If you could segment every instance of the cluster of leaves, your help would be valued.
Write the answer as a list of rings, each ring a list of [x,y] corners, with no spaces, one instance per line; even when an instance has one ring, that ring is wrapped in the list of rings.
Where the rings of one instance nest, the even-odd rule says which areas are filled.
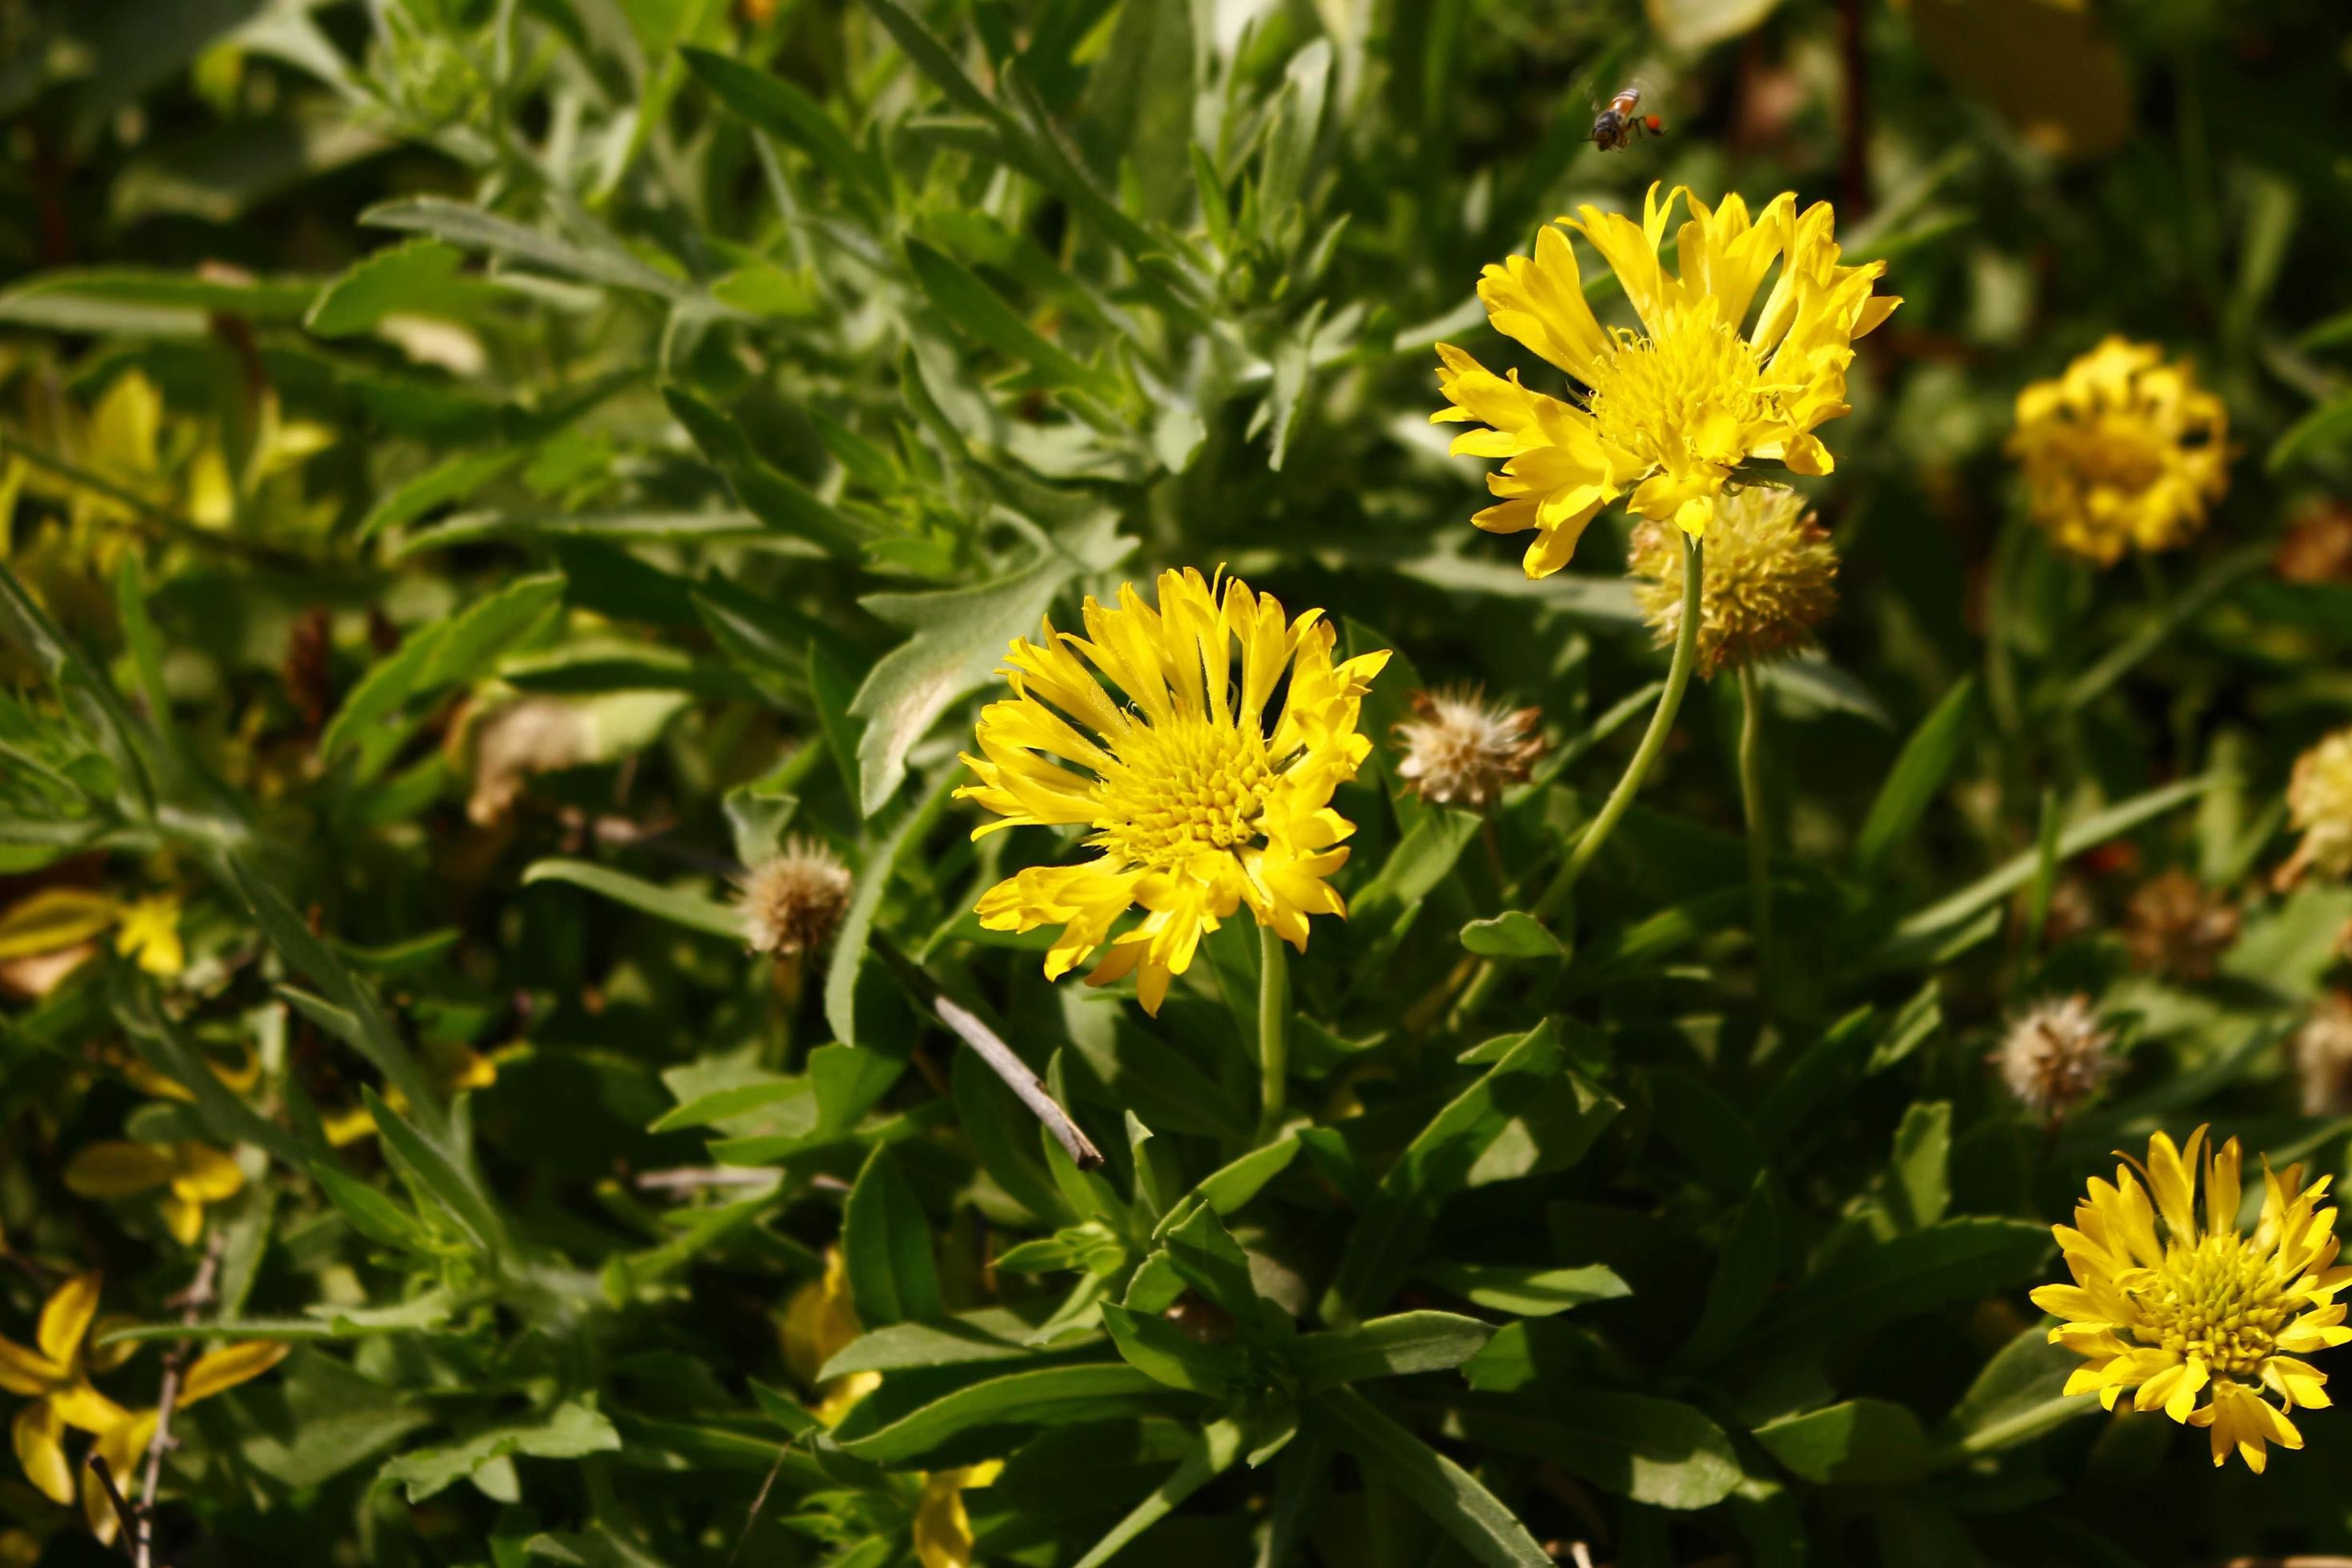
[[[2352,401],[2343,363],[2340,18],[2330,6],[1822,5],[1652,0],[1647,14],[1475,1],[373,0],[116,4],[0,15],[15,160],[0,197],[0,1333],[26,1344],[59,1281],[104,1272],[89,1356],[113,1398],[142,1407],[206,1345],[288,1345],[173,1421],[146,1490],[155,1562],[419,1564],[1391,1563],[2144,1563],[2351,1546],[2352,1436],[2321,1412],[2266,1479],[2223,1472],[2159,1416],[2097,1418],[2023,1295],[2055,1267],[2049,1231],[2111,1148],[2210,1117],[2275,1159],[2341,1163],[2352,1118],[2297,1080],[2287,1042],[2342,972],[2352,889],[2271,889],[2294,756],[2351,709],[2352,570],[2273,572],[2274,542],[2317,499],[2352,494]],[[1845,563],[1825,652],[1767,672],[1775,940],[1751,931],[1731,681],[1686,706],[1675,749],[1558,921],[1525,911],[1619,771],[1661,662],[1598,526],[1573,572],[1537,584],[1466,526],[1476,479],[1428,426],[1433,342],[1485,338],[1475,274],[1577,200],[1634,206],[1651,179],[1837,198],[1848,260],[1885,258],[1905,310],[1864,348],[1820,503]],[[982,929],[977,893],[1075,840],[970,833],[956,753],[1007,640],[1162,566],[1224,564],[1394,658],[1367,702],[1348,903],[1291,966],[1287,1119],[1260,1126],[1260,952],[1244,918],[1214,933],[1160,1013],[1038,973],[1045,939]],[[2000,452],[2016,388],[2116,330],[2197,356],[2245,448],[2207,543],[2107,575],[2058,557],[2021,521]],[[1541,710],[1550,752],[1490,814],[1429,805],[1401,786],[1386,740],[1417,687],[1467,681]],[[2007,1100],[1983,1058],[2017,1010],[2080,993],[2128,1048],[2105,1100],[2053,1123]],[[748,955],[726,880],[795,833],[856,872],[833,943],[779,963]],[[106,1562],[85,1516],[0,1479],[0,1563]],[[2202,948],[2130,938],[2134,886],[2174,870],[2230,914]],[[1105,1156],[1084,1170],[965,1040],[974,1019],[1012,1044]],[[1591,107],[1639,68],[1670,139],[1594,152]]]

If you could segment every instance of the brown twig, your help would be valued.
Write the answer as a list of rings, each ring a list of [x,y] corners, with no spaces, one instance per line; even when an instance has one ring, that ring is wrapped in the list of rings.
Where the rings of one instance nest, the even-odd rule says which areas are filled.
[[[1104,1165],[1104,1156],[1018,1055],[977,1015],[944,994],[939,983],[877,930],[870,938],[872,948],[907,987],[929,1005],[940,1021],[979,1056],[1033,1112],[1081,1170],[1097,1170]]]
[[[641,1173],[634,1180],[640,1191],[689,1192],[713,1188],[772,1187],[777,1184],[778,1175],[774,1170],[723,1167],[692,1167]]]
[[[107,1460],[102,1455],[92,1453],[87,1461],[116,1515],[120,1527],[118,1539],[126,1555],[134,1553],[143,1532],[139,1512],[124,1497]]]
[[[174,1445],[171,1431],[191,1341],[184,1339],[174,1342],[165,1356],[154,1431],[147,1447],[137,1512],[136,1548],[133,1555],[136,1568],[153,1568],[152,1519],[159,1489],[163,1457]],[[187,1289],[167,1304],[179,1307],[183,1327],[193,1327],[216,1300],[218,1271],[226,1247],[226,1234],[216,1229],[212,1235],[196,1274]]]

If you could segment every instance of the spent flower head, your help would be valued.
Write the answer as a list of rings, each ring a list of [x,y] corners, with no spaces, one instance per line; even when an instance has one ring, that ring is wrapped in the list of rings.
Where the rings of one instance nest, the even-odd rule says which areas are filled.
[[[2061,1118],[2101,1090],[2118,1067],[2114,1033],[2102,1027],[2088,997],[2080,994],[2041,1001],[2012,1020],[1992,1057],[2004,1084],[2021,1105],[2038,1115]]]
[[[2297,513],[2276,548],[2273,563],[2275,574],[2285,582],[2311,584],[2352,584],[2352,503],[2327,498],[2307,503]]]
[[[1434,691],[1416,690],[1409,699],[1414,716],[1394,725],[1394,736],[1403,753],[1397,773],[1415,794],[1431,802],[1483,810],[1496,804],[1506,787],[1527,780],[1533,763],[1546,751],[1546,742],[1537,729],[1541,718],[1540,707],[1512,709],[1486,701],[1483,692],[1472,687]]]
[[[2176,979],[2200,981],[2210,978],[2220,957],[2235,942],[2242,923],[2239,910],[2223,894],[2208,888],[2193,875],[2176,867],[2141,884],[2132,894],[2125,911],[2124,940],[2135,968]]]
[[[2297,759],[2286,794],[2291,826],[2304,836],[2299,846],[2275,876],[2281,889],[2291,888],[2309,870],[2332,879],[2352,876],[2352,727],[2330,734]]]
[[[1345,915],[1345,904],[1326,879],[1345,862],[1353,826],[1330,807],[1332,794],[1368,756],[1371,742],[1357,731],[1360,702],[1390,654],[1381,650],[1334,663],[1335,631],[1316,609],[1289,619],[1279,602],[1228,577],[1219,589],[1191,569],[1160,575],[1156,609],[1126,584],[1114,610],[1084,601],[1085,637],[1045,627],[1042,643],[1015,639],[1003,669],[1013,696],[983,708],[975,735],[981,755],[963,757],[979,781],[958,791],[999,816],[973,837],[1016,825],[1084,825],[1096,857],[1076,866],[1032,867],[990,889],[977,907],[988,930],[1064,929],[1045,957],[1045,975],[1057,979],[1108,943],[1087,983],[1101,985],[1135,973],[1143,1006],[1155,1015],[1173,976],[1188,968],[1202,936],[1245,904],[1258,921],[1304,951],[1310,914]],[[1111,927],[1137,905],[1145,918],[1114,939]],[[1287,673],[1286,695],[1278,713],[1267,710]],[[1097,670],[1126,695],[1116,700],[1092,673]]]
[[[1706,677],[1800,651],[1812,644],[1812,631],[1834,607],[1838,560],[1829,537],[1804,499],[1782,486],[1754,486],[1727,492],[1717,504],[1703,565],[1697,667]],[[1682,567],[1679,538],[1671,525],[1645,520],[1634,531],[1630,556],[1637,599],[1662,647],[1675,642],[1682,621]]]
[[[2293,1054],[2306,1115],[2340,1115],[2352,1110],[2352,994],[2334,990],[2324,996],[2299,1027],[2293,1040]]]
[[[2031,384],[2019,394],[2009,451],[2021,465],[2031,516],[2061,550],[2105,566],[2133,547],[2156,552],[2179,546],[2203,530],[2210,507],[2227,490],[2228,423],[2222,402],[2200,385],[2189,362],[2166,363],[2159,348],[2111,336],[2072,363],[2059,378]]]
[[[781,853],[754,865],[738,880],[736,900],[751,950],[783,959],[814,952],[828,940],[841,919],[853,883],[849,870],[827,847],[814,840],[795,837],[787,840]]]
[[[2240,1233],[2242,1151],[2234,1138],[2202,1160],[2202,1221],[2196,1198],[2207,1130],[2200,1126],[2182,1149],[2161,1131],[2151,1137],[2145,1166],[2117,1165],[2113,1184],[2094,1176],[2070,1226],[2053,1226],[2074,1284],[2042,1286],[2031,1293],[2033,1303],[2063,1321],[2050,1331],[2049,1340],[2087,1359],[2064,1385],[2067,1395],[2095,1392],[2110,1411],[2127,1391],[2137,1411],[2161,1410],[2176,1422],[2207,1427],[2216,1467],[2235,1452],[2257,1474],[2265,1468],[2267,1443],[2299,1450],[2305,1442],[2288,1414],[2328,1405],[2325,1376],[2300,1357],[2352,1340],[2345,1306],[2333,1300],[2352,1275],[2333,1266],[2338,1248],[2326,1175],[2304,1187],[2301,1165],[2263,1173],[2263,1201],[2252,1233]]]
[[[1570,397],[1555,397],[1492,374],[1460,348],[1439,344],[1441,390],[1449,403],[1433,420],[1484,425],[1455,438],[1454,452],[1506,460],[1487,481],[1498,502],[1473,517],[1475,525],[1496,533],[1538,531],[1522,563],[1529,577],[1547,576],[1565,566],[1590,519],[1625,492],[1638,515],[1704,536],[1727,484],[1752,460],[1769,460],[1809,476],[1831,472],[1833,459],[1812,430],[1851,411],[1843,397],[1853,341],[1877,327],[1901,301],[1872,293],[1885,262],[1842,266],[1829,203],[1798,212],[1794,194],[1783,193],[1754,216],[1736,194],[1710,208],[1682,186],[1664,195],[1653,184],[1640,222],[1588,205],[1538,232],[1534,256],[1486,266],[1478,289],[1495,328],[1535,352],[1570,378]],[[1603,329],[1590,307],[1569,232],[1581,237],[1617,275],[1640,326]],[[1677,231],[1678,275],[1667,272],[1658,254],[1677,200],[1687,200],[1690,216]]]

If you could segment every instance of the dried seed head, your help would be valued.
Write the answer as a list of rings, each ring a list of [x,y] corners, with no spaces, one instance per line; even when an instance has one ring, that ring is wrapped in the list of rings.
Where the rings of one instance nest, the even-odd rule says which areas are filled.
[[[1699,671],[1707,676],[1800,651],[1811,645],[1813,630],[1834,607],[1837,553],[1803,497],[1780,486],[1751,486],[1723,496],[1706,531],[1697,656]],[[1680,626],[1682,586],[1681,548],[1677,528],[1645,521],[1633,531],[1630,559],[1638,601],[1662,647],[1674,643]]]
[[[796,837],[787,841],[782,853],[751,868],[739,881],[736,906],[744,921],[750,949],[780,958],[814,952],[828,939],[840,919],[851,888],[851,874],[839,859],[820,843]]]
[[[1513,710],[1486,703],[1483,693],[1474,689],[1455,689],[1438,692],[1416,691],[1410,697],[1415,717],[1395,725],[1395,739],[1405,753],[1398,775],[1426,801],[1484,809],[1495,804],[1507,785],[1526,780],[1533,762],[1546,751],[1546,742],[1535,731],[1542,712],[1537,706]]]
[[[556,698],[530,695],[500,708],[471,728],[474,783],[467,803],[467,817],[478,826],[489,826],[506,818],[520,796],[530,775],[579,766],[592,759],[592,738],[588,719],[579,707]]]
[[[2352,727],[2331,734],[2298,758],[2286,794],[2292,826],[2304,834],[2303,841],[2274,879],[2282,890],[2292,887],[2309,869],[2333,879],[2352,876]]]
[[[2310,1115],[2332,1115],[2352,1110],[2352,994],[2334,991],[2323,998],[2293,1038],[2294,1059],[2302,1085],[2304,1110]]]
[[[2045,999],[2013,1020],[1993,1058],[2008,1089],[2030,1110],[2052,1118],[2061,1117],[2099,1091],[2116,1068],[2113,1033],[2101,1028],[2088,997],[2079,994],[2062,999]]]
[[[2176,868],[2144,883],[2134,892],[2126,909],[2124,938],[2134,966],[2144,971],[2181,980],[2200,981],[2211,977],[2219,956],[2236,940],[2240,927],[2240,911],[2222,895],[2207,888],[2193,876]]]
[[[2275,574],[2284,581],[2302,584],[2352,584],[2352,505],[2334,499],[2313,501],[2300,510],[2278,545],[2274,558]]]

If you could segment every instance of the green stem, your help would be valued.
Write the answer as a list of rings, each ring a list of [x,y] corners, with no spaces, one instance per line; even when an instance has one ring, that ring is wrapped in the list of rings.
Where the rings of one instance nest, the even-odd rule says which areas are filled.
[[[1286,945],[1272,925],[1260,926],[1261,979],[1258,1011],[1259,1051],[1262,1082],[1261,1142],[1271,1141],[1283,1119],[1286,1108],[1288,1031],[1291,1008]]]
[[[1678,627],[1667,676],[1646,731],[1616,785],[1529,912],[1547,924],[1565,905],[1576,883],[1628,810],[1670,735],[1696,663],[1698,629],[1703,616],[1704,554],[1700,541],[1682,535],[1684,575]],[[1451,1015],[1456,1025],[1473,1016],[1499,984],[1502,972],[1496,961],[1487,960],[1481,964]]]
[[[1742,666],[1738,673],[1744,714],[1738,750],[1738,768],[1746,825],[1755,942],[1760,986],[1769,981],[1771,946],[1770,850],[1762,773],[1763,700],[1759,682],[1752,666]]]

